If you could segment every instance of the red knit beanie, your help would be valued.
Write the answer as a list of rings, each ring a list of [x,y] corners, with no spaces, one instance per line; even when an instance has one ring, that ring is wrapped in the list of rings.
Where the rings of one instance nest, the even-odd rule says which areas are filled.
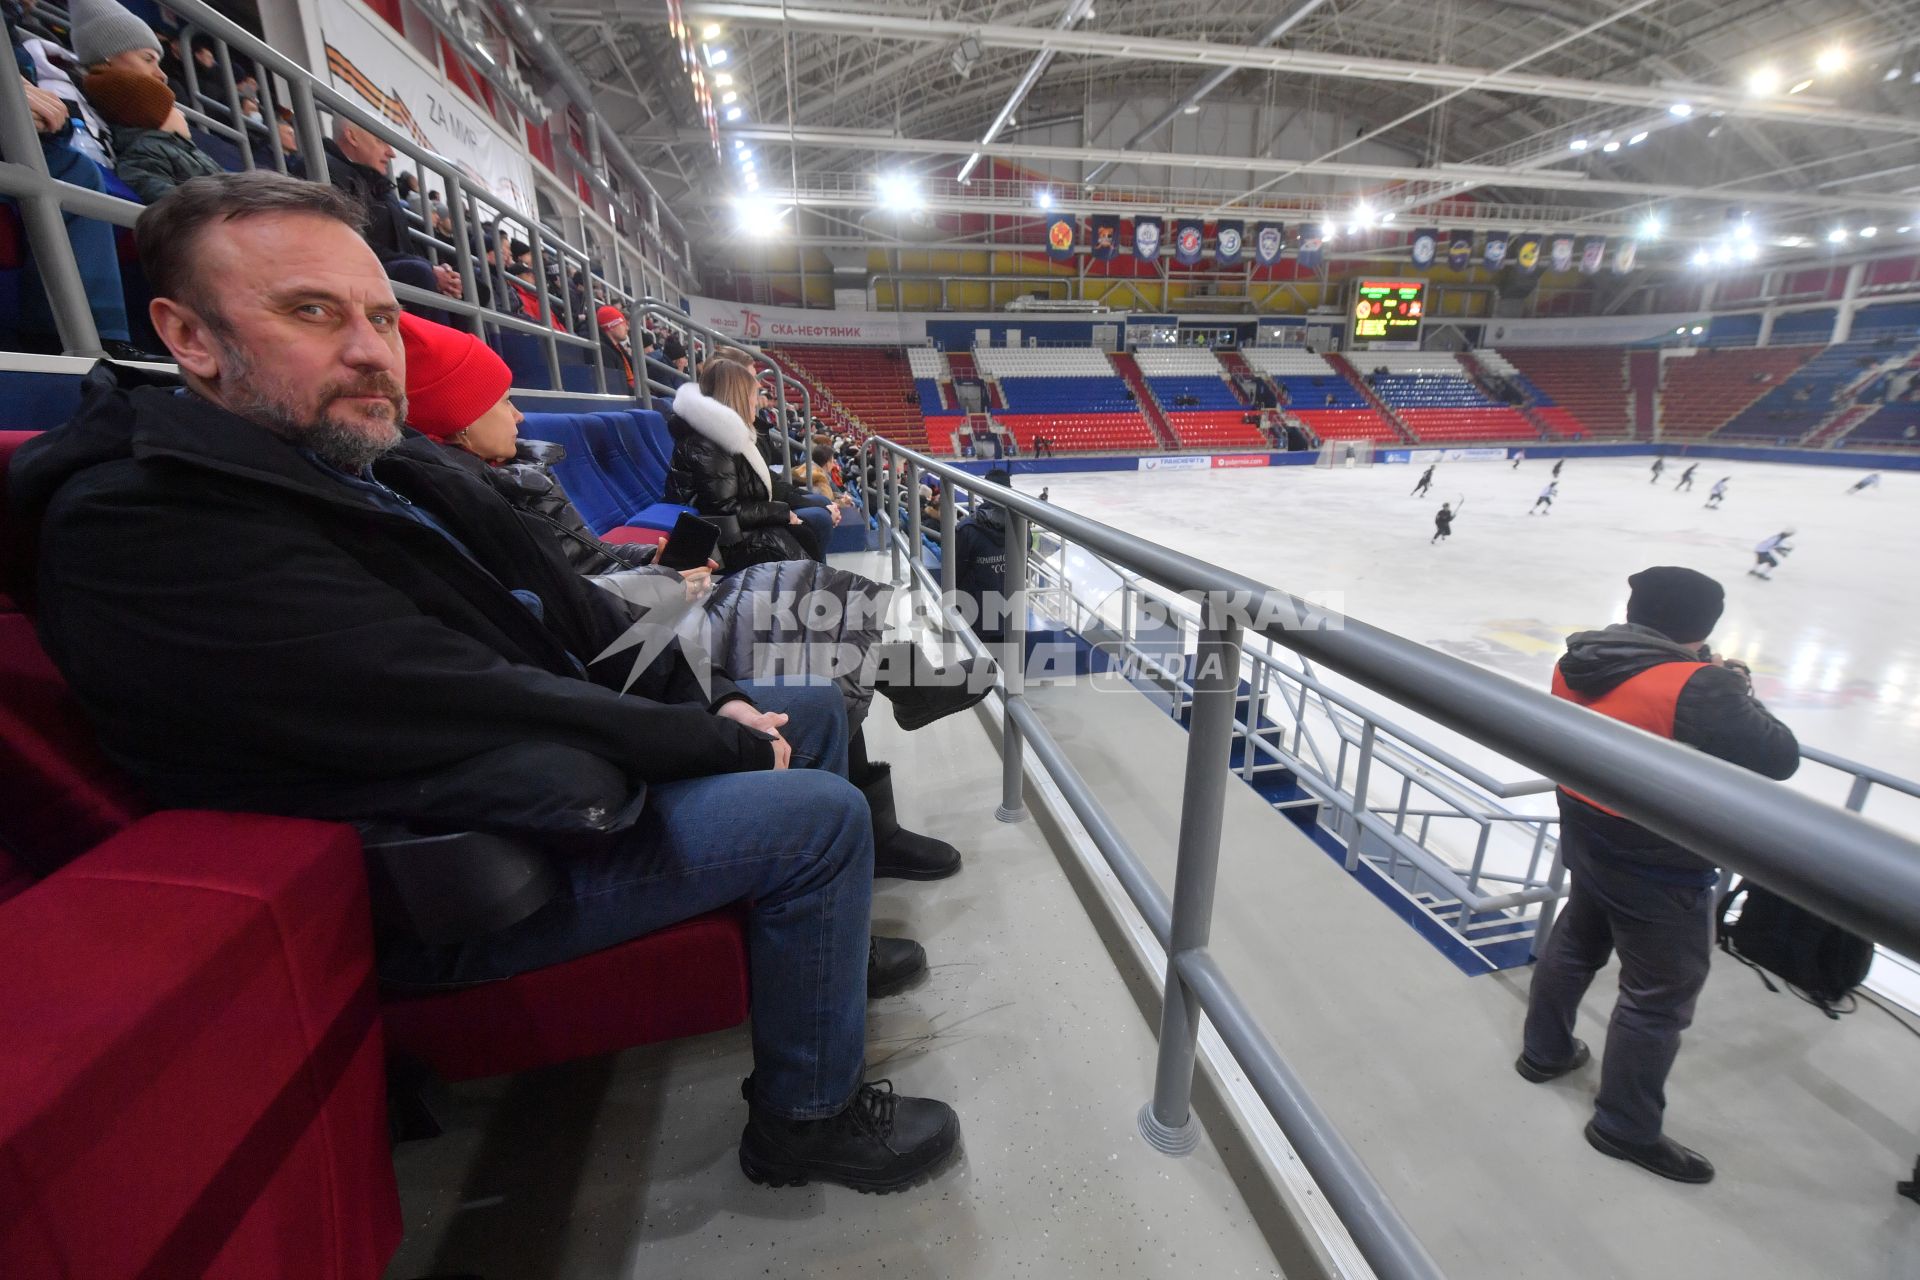
[[[627,317],[618,307],[610,305],[603,305],[598,308],[596,320],[599,328],[603,330],[613,323],[625,322]]]
[[[408,426],[443,442],[469,427],[509,392],[512,382],[511,370],[498,354],[474,336],[404,313],[400,317],[400,329],[406,353],[406,392],[408,400]]]

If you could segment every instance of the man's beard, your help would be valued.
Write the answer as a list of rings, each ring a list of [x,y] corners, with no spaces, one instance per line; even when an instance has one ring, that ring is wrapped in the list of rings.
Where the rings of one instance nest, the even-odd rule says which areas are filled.
[[[284,387],[258,374],[253,360],[233,342],[221,342],[224,399],[229,410],[308,450],[325,463],[344,472],[358,474],[399,443],[406,410],[405,390],[388,374],[376,374],[323,385],[310,408],[297,405]],[[334,411],[339,400],[363,396],[382,398],[392,407],[392,418],[346,417]]]

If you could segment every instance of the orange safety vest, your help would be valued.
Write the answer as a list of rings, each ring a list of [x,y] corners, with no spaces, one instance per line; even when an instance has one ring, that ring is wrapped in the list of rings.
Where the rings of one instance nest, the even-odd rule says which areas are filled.
[[[1577,693],[1568,686],[1557,663],[1552,677],[1552,694],[1670,741],[1674,735],[1674,722],[1678,696],[1694,673],[1711,664],[1675,661],[1658,665],[1629,678],[1603,694],[1591,697]],[[1615,817],[1624,816],[1567,787],[1561,786],[1560,791]]]

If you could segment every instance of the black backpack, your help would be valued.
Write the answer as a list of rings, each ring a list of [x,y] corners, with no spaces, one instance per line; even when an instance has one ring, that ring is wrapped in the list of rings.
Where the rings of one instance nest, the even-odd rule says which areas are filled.
[[[1835,1019],[1853,1009],[1849,997],[1865,978],[1874,957],[1872,942],[1825,920],[1743,877],[1721,904],[1719,916],[1719,947],[1756,970],[1769,991],[1778,991],[1762,970],[1774,972],[1795,993]],[[1729,926],[1726,915],[1736,901],[1742,901],[1739,917]]]

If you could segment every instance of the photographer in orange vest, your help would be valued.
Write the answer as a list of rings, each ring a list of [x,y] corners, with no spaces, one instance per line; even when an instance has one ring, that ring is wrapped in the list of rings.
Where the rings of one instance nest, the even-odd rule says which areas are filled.
[[[1539,1084],[1585,1066],[1592,1055],[1573,1033],[1578,1005],[1599,970],[1617,950],[1620,962],[1619,994],[1608,1030],[1595,1113],[1584,1134],[1597,1150],[1678,1182],[1708,1183],[1715,1172],[1707,1158],[1663,1135],[1664,1084],[1709,972],[1718,871],[1709,861],[1562,786],[1560,852],[1570,876],[1570,893],[1535,966],[1518,1073]],[[1777,780],[1792,776],[1800,762],[1796,736],[1754,698],[1746,665],[1716,658],[1704,644],[1723,611],[1724,591],[1717,581],[1688,568],[1652,567],[1632,576],[1626,623],[1572,635],[1552,678],[1554,695]]]

